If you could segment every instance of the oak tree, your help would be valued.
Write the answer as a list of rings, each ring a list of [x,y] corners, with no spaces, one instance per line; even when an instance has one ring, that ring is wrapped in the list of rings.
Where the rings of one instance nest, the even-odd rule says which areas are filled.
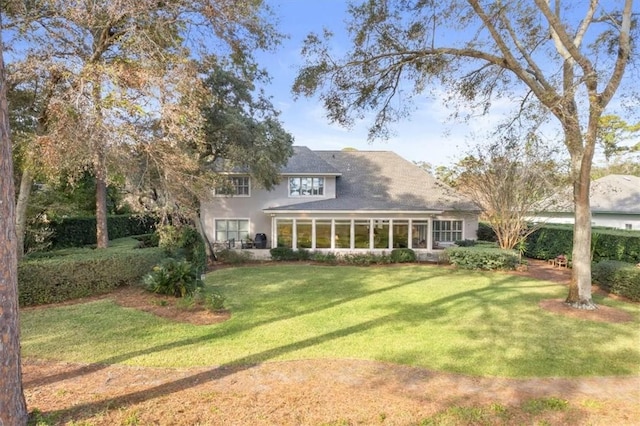
[[[308,62],[300,71],[294,85],[295,92],[305,95],[319,93],[331,120],[347,125],[374,112],[369,137],[387,136],[390,123],[406,116],[411,110],[409,100],[430,94],[446,103],[461,101],[474,114],[490,111],[492,102],[501,98],[511,102],[523,118],[541,108],[555,118],[562,130],[564,144],[569,155],[575,214],[572,278],[567,302],[575,307],[592,308],[590,247],[591,237],[591,218],[589,196],[590,176],[600,119],[623,82],[632,52],[633,0],[606,2],[595,0],[580,2],[543,0],[493,1],[466,0],[440,1],[369,0],[350,7],[351,19],[348,25],[352,48],[342,57],[334,57],[327,41],[332,34],[308,35],[303,51]],[[443,95],[439,87],[445,87],[448,91]]]
[[[267,49],[277,44],[280,36],[273,25],[268,8],[261,1],[241,2],[226,0],[177,0],[169,2],[150,0],[131,1],[81,0],[62,2],[51,0],[38,0],[20,3],[10,15],[13,28],[13,55],[20,64],[19,69],[34,76],[45,76],[54,70],[61,88],[48,105],[47,133],[37,139],[51,167],[77,171],[79,176],[89,168],[97,179],[96,206],[98,247],[106,247],[108,243],[106,220],[106,190],[111,168],[122,165],[120,147],[131,146],[153,140],[172,145],[184,140],[196,140],[202,137],[202,119],[198,109],[204,89],[197,60],[210,55],[225,58],[235,64],[242,64],[248,76],[259,76],[260,72],[252,58],[254,49]]]

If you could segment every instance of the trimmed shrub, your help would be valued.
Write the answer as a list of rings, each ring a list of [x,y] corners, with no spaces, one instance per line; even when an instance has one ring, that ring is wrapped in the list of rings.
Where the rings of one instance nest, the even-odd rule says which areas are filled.
[[[453,247],[445,249],[446,256],[451,264],[464,269],[471,269],[494,270],[498,269],[511,270],[515,269],[519,262],[519,258],[516,252],[509,250],[504,250],[496,248]]]
[[[63,218],[53,221],[48,225],[51,232],[51,244],[53,249],[68,247],[79,247],[87,245],[96,244],[96,218],[94,217],[73,217]],[[148,216],[128,215],[114,215],[107,218],[107,227],[110,240],[113,240],[134,235],[146,234],[154,231],[157,221],[155,217]]]
[[[605,290],[611,293],[626,297],[634,301],[640,301],[640,269],[633,264],[612,260],[607,260],[596,263],[592,268],[592,278],[601,287]]]
[[[332,252],[315,252],[311,254],[311,258],[313,261],[335,265],[339,263],[338,258],[336,254]]]
[[[635,231],[615,230],[595,228],[592,231],[592,253],[594,261],[607,260],[615,260],[632,263],[640,262],[640,233]],[[561,254],[570,255],[573,247],[573,225],[547,225],[533,232],[527,239],[525,252],[528,257],[540,259],[548,259],[553,258]]]
[[[252,253],[244,251],[233,250],[225,249],[215,253],[218,260],[224,263],[234,265],[238,265],[253,262],[253,257]]]
[[[455,244],[459,247],[472,247],[476,245],[477,244],[476,240],[472,240],[466,239],[464,240],[456,241]]]
[[[272,260],[279,261],[294,261],[301,260],[301,256],[303,257],[306,256],[306,259],[309,259],[309,254],[306,250],[302,250],[294,251],[293,249],[285,247],[277,247],[270,249],[270,252]],[[301,251],[307,254],[299,254]]]
[[[390,261],[393,263],[407,263],[416,261],[416,254],[412,249],[406,248],[393,249],[390,256]]]
[[[56,303],[77,298],[107,293],[120,286],[136,284],[158,263],[167,255],[159,248],[136,249],[138,242],[132,238],[126,238],[115,242],[107,249],[94,250],[88,249],[66,249],[55,255],[57,251],[49,252],[52,256],[45,258],[31,255],[18,264],[18,274],[19,304],[23,306]]]
[[[177,297],[184,297],[193,295],[194,291],[203,284],[199,279],[197,268],[189,262],[185,260],[177,260],[173,258],[167,258],[153,268],[152,272],[148,274],[144,277],[144,283],[147,290],[158,294],[171,295]]]
[[[477,234],[478,240],[485,241],[493,242],[497,242],[497,237],[494,230],[488,223],[484,222],[479,222],[478,227]]]
[[[387,264],[391,263],[391,258],[385,254],[378,255],[371,253],[354,253],[350,254],[345,254],[339,258],[340,262],[353,265],[363,266],[367,266],[375,264]]]
[[[541,259],[545,260],[554,258],[560,255],[569,255],[572,253],[573,241],[573,227],[564,225],[547,225],[538,229],[528,236],[526,242],[525,255],[530,258]]]

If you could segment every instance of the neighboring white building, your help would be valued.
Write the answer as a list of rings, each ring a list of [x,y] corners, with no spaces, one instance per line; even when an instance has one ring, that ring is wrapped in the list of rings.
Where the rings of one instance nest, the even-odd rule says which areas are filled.
[[[591,182],[590,198],[592,217],[592,226],[605,227],[630,230],[640,230],[640,177],[629,175],[609,175]],[[574,212],[570,190],[566,190],[560,194],[553,210],[538,213],[532,220],[538,222],[574,224]]]
[[[293,155],[281,172],[281,182],[270,191],[258,188],[247,174],[230,172],[230,180],[235,188],[232,195],[219,195],[208,201],[202,203],[201,214],[205,231],[210,241],[220,243],[245,240],[260,234],[267,235],[266,248],[285,247],[338,252],[369,251],[373,252],[405,247],[424,252],[461,240],[477,238],[478,219],[480,211],[476,205],[436,179],[418,166],[389,151],[313,151],[306,147],[295,146]]]

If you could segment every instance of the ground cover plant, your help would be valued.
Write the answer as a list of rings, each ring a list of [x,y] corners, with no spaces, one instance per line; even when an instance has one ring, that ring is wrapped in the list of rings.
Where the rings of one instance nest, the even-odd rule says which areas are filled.
[[[635,375],[639,373],[640,357],[640,310],[638,305],[601,297],[597,302],[630,312],[633,321],[621,323],[606,323],[568,318],[542,310],[538,305],[541,300],[562,298],[566,289],[553,283],[504,273],[464,271],[443,267],[419,265],[365,268],[350,266],[337,267],[292,264],[221,269],[207,275],[204,285],[225,297],[225,307],[233,313],[228,321],[208,326],[175,323],[138,310],[122,307],[109,298],[86,303],[22,311],[22,354],[29,358],[62,360],[75,362],[160,367],[234,366],[284,360],[345,358],[381,361],[478,376],[521,377],[557,377]]]

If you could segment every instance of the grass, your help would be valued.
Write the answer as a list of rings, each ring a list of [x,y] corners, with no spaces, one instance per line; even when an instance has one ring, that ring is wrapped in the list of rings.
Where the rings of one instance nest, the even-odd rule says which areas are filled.
[[[376,360],[473,375],[511,377],[548,377],[601,376],[638,374],[640,362],[640,306],[602,298],[596,301],[629,311],[635,317],[633,322],[618,324],[597,322],[568,318],[541,310],[537,305],[540,300],[566,297],[566,288],[553,283],[500,273],[462,271],[427,265],[414,265],[373,268],[296,265],[274,265],[223,269],[207,275],[206,283],[224,296],[233,317],[225,323],[208,326],[197,326],[174,323],[143,312],[120,307],[110,300],[24,311],[21,315],[23,356],[79,362],[168,367],[247,364],[269,361],[314,358],[348,358]]]

